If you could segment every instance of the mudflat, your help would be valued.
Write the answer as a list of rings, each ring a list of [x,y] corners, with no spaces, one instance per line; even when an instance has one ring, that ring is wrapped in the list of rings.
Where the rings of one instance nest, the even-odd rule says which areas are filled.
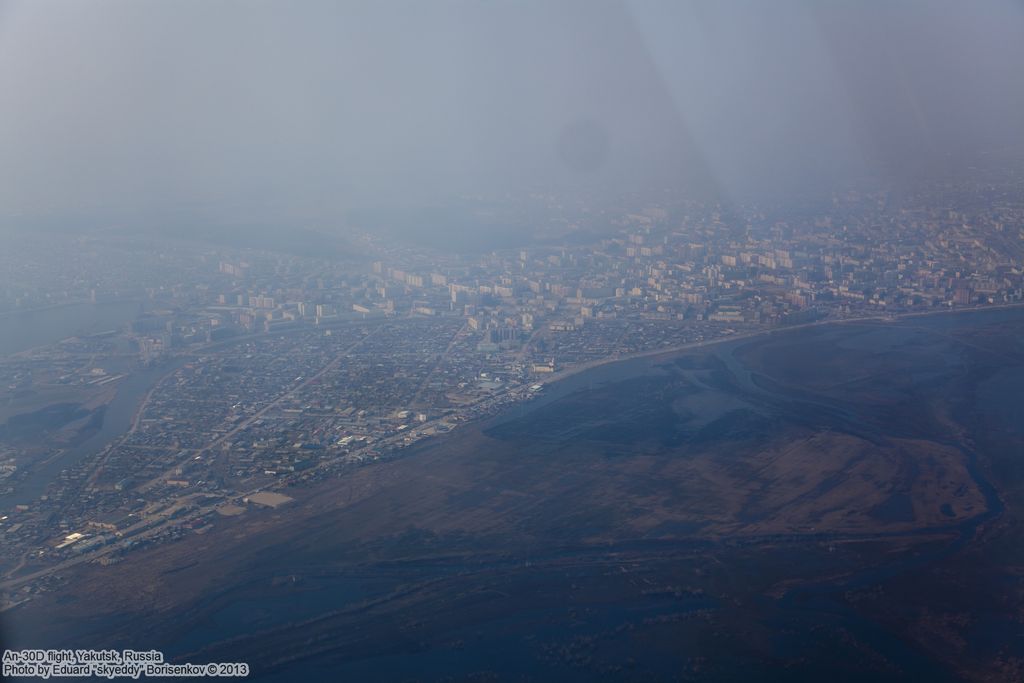
[[[425,442],[395,459],[364,466],[312,487],[285,490],[292,505],[227,516],[201,535],[129,555],[117,565],[80,567],[55,582],[51,592],[4,615],[8,639],[18,647],[156,648],[181,661],[246,661],[257,680],[295,680],[304,675],[349,680],[937,680],[1021,680],[1024,672],[1024,311],[1005,310],[806,328],[592,369],[501,415]]]

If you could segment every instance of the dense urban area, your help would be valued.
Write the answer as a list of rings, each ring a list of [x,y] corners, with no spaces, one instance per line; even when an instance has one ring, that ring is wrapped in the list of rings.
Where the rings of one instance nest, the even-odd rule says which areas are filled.
[[[597,363],[788,326],[825,321],[1019,303],[1024,299],[1024,196],[1019,183],[940,185],[897,198],[881,192],[845,192],[801,212],[678,201],[649,201],[632,206],[565,207],[558,197],[530,197],[558,222],[536,225],[519,246],[468,253],[453,242],[429,245],[352,231],[345,250],[323,256],[192,240],[107,238],[102,231],[61,241],[41,232],[0,255],[0,321],[13,330],[24,312],[129,303],[133,312],[123,324],[8,354],[0,362],[0,559],[4,609],[19,604],[58,581],[61,569],[80,562],[117,563],[134,549],[204,532],[227,516],[289,505],[299,487],[396,454],[410,445],[544,392],[546,383]],[[120,432],[106,439],[104,425],[123,386],[147,376]]]

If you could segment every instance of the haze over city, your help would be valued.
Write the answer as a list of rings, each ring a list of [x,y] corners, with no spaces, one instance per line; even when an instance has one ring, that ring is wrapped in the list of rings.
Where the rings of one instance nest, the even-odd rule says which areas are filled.
[[[350,207],[442,203],[460,195],[583,186],[617,193],[661,185],[736,199],[816,194],[864,178],[906,183],[990,153],[1023,150],[1018,114],[1024,101],[1023,7],[1014,0],[996,0],[977,6],[952,1],[875,3],[807,2],[401,2],[183,2],[168,3],[102,2],[0,3],[0,144],[3,215],[66,215],[88,221],[125,211],[141,223],[160,220],[168,210],[186,210],[188,218],[243,219],[272,210],[281,218],[300,216],[331,229]]]
[[[224,677],[261,681],[732,681],[1019,682],[1024,674],[1024,113],[1024,6],[1018,0],[851,2],[464,0],[351,2],[199,0],[0,2],[0,675],[6,680]]]

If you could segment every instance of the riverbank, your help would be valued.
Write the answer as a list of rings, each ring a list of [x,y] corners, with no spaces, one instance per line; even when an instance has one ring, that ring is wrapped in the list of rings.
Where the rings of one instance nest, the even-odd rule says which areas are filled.
[[[122,327],[134,321],[140,310],[141,302],[137,300],[115,301],[117,302],[63,304],[47,308],[28,311],[10,312],[3,315],[0,327],[0,357],[23,353],[39,347],[51,345],[75,336],[84,336]]]
[[[961,425],[983,463],[1014,461],[1016,453],[994,408],[1013,398],[1014,383],[983,397],[972,388],[1022,364],[1017,340],[1024,323],[1019,311],[986,309],[988,316],[954,316],[927,324],[875,318],[797,330],[790,336],[726,337],[684,363],[663,362],[695,348],[616,361],[553,386],[588,388],[506,420],[501,430],[487,430],[478,421],[410,448],[407,454],[294,488],[290,507],[218,519],[208,529],[125,557],[120,564],[78,566],[69,583],[10,613],[12,619],[37,621],[39,639],[26,638],[26,645],[48,644],[45,639],[161,648],[192,661],[249,661],[258,676],[270,675],[285,662],[355,677],[401,680],[412,670],[430,673],[452,660],[508,679],[525,669],[538,678],[592,680],[629,662],[616,648],[625,639],[650,676],[667,678],[701,657],[798,680],[815,680],[814,653],[827,652],[848,661],[855,678],[944,680],[962,671],[983,672],[991,662],[989,641],[1012,650],[1019,599],[990,587],[1015,581],[1005,553],[1020,537],[994,534],[988,528],[1014,513],[1000,510],[986,481],[1003,493],[1013,481],[993,478],[957,449]],[[985,349],[965,344],[976,330],[984,334]],[[943,427],[934,418],[956,415],[958,426]],[[801,662],[803,678],[778,662]],[[991,444],[976,441],[980,432],[1001,437]],[[954,638],[970,644],[957,651],[947,645]],[[924,376],[931,401],[919,400]],[[744,367],[722,364],[725,354]]]
[[[736,341],[751,340],[767,335],[782,334],[816,327],[871,322],[895,322],[906,319],[957,314],[965,314],[999,310],[1024,308],[1024,302],[994,305],[944,310],[901,313],[838,319],[828,318],[808,323],[762,329],[713,339],[603,358],[572,366],[556,372],[540,380],[545,385],[563,380],[591,369],[614,363],[646,358],[657,359],[661,357],[667,358],[682,352]]]

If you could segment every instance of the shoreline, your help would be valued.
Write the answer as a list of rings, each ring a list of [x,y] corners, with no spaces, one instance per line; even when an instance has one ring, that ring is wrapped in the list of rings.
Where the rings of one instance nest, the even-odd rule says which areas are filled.
[[[546,386],[550,383],[556,383],[585,371],[611,364],[646,358],[668,357],[690,350],[721,344],[817,327],[870,322],[894,323],[911,318],[973,313],[1024,308],[1024,302],[934,311],[923,311],[839,319],[826,319],[794,325],[768,328],[707,340],[613,356],[589,361],[557,371],[546,378],[538,377],[536,383]]]
[[[568,368],[540,382],[544,384],[559,382],[586,371],[607,365],[644,358],[670,357],[690,350],[769,336],[774,334],[825,326],[874,322],[893,323],[909,318],[1024,308],[1024,302],[941,311],[932,311],[841,319],[826,319],[792,326],[763,329],[716,339],[693,342],[679,346],[656,349],[592,361]],[[6,576],[0,579],[0,589],[8,590],[55,572],[69,569],[77,565],[89,562],[114,551],[115,546],[108,546],[62,561],[56,565],[20,576]],[[471,425],[479,426],[500,416],[516,404],[512,403],[493,414],[485,415],[459,423],[449,434]],[[273,486],[262,486],[256,489],[235,495],[249,495],[260,490],[279,490],[294,486],[298,481],[285,477]],[[414,456],[417,451],[416,447],[396,458],[394,453],[378,461],[382,462]],[[339,465],[338,461],[320,463],[314,470],[319,470]],[[522,389],[525,384],[506,389],[491,399]],[[166,521],[141,535],[145,537],[165,527],[170,520]],[[397,436],[373,445],[378,448],[397,438]],[[189,519],[193,515],[188,515],[175,521],[175,526]],[[433,441],[448,434],[438,434],[423,441]]]
[[[0,325],[6,325],[10,327],[0,340],[0,360],[23,358],[55,347],[68,340],[76,338],[88,338],[106,331],[120,331],[137,318],[140,308],[144,306],[144,300],[137,297],[98,302],[82,301],[60,303],[38,308],[0,312]]]

